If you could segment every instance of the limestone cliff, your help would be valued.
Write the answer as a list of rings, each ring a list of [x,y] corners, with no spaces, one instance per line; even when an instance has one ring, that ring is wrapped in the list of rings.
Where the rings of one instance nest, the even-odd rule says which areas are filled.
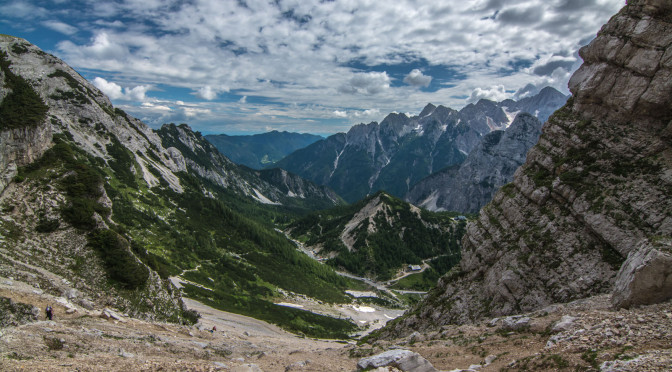
[[[573,95],[565,106],[550,117],[536,146],[531,149],[523,166],[516,171],[513,182],[501,188],[468,229],[463,241],[461,266],[442,278],[425,300],[383,333],[389,335],[451,323],[466,323],[488,316],[498,316],[537,309],[555,302],[565,302],[601,293],[612,293],[613,304],[618,307],[655,302],[672,296],[672,45],[672,2],[668,0],[632,0],[606,24],[591,43],[579,51],[585,63],[572,77],[569,85]]]

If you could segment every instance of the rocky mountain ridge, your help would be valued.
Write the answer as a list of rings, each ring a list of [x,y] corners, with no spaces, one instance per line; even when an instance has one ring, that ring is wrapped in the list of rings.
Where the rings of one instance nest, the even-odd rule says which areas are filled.
[[[191,130],[186,124],[177,125],[167,124],[157,131],[164,147],[171,149],[170,153],[175,154],[174,148],[180,151],[176,161],[184,162],[187,168],[199,175],[219,185],[240,195],[246,196],[264,204],[282,205],[291,207],[308,205],[310,209],[319,209],[331,207],[342,203],[341,198],[326,186],[318,186],[298,176],[282,170],[264,170],[258,171],[236,164],[218,151],[204,136]]]
[[[445,324],[474,322],[484,317],[506,315],[537,309],[555,302],[565,302],[602,293],[610,293],[613,306],[618,308],[657,302],[672,296],[672,150],[671,146],[672,62],[672,2],[659,0],[631,1],[601,29],[596,39],[579,51],[585,62],[569,81],[573,96],[563,108],[555,112],[544,127],[538,144],[531,149],[523,166],[516,171],[513,182],[501,188],[481,212],[477,221],[469,225],[462,243],[462,259],[459,268],[443,277],[434,291],[405,318],[386,330],[388,335],[403,333],[411,329],[427,329]]]
[[[239,194],[264,202],[281,204],[281,199],[287,201],[295,195],[305,195],[308,190],[288,190],[292,193],[283,193],[263,180],[254,178],[254,174],[239,167],[216,151],[212,145],[185,126],[181,127],[181,132],[169,141],[170,146],[163,147],[164,139],[142,122],[113,107],[106,96],[59,59],[43,52],[24,40],[8,36],[0,36],[0,41],[10,69],[27,81],[43,99],[49,109],[47,113],[48,121],[36,128],[18,129],[3,132],[3,155],[0,159],[0,170],[5,174],[4,179],[10,179],[16,175],[16,167],[36,160],[50,145],[52,133],[70,132],[74,141],[92,156],[110,159],[106,146],[111,141],[106,135],[107,131],[115,136],[121,145],[133,152],[133,160],[138,166],[144,181],[151,187],[159,185],[162,178],[175,192],[182,192],[182,187],[176,173],[190,169]],[[186,158],[175,146],[192,153],[203,151],[214,158],[208,161],[212,169],[203,169],[192,159]],[[336,202],[334,195],[326,196],[324,188],[321,196],[332,202]],[[262,189],[270,194],[264,195]]]
[[[457,211],[463,213],[476,213],[486,204],[490,201],[495,191],[512,180],[515,170],[524,163],[527,151],[537,142],[541,132],[542,123],[535,117],[530,114],[523,112],[517,115],[509,127],[504,130],[495,130],[485,135],[477,146],[470,153],[465,161],[459,165],[446,168],[433,174],[422,180],[412,187],[404,199],[413,204],[432,211]]]
[[[349,202],[354,202],[379,190],[384,190],[398,197],[403,197],[416,182],[443,168],[462,163],[480,141],[482,136],[492,131],[505,129],[511,124],[516,114],[524,109],[544,114],[552,107],[556,108],[564,104],[566,97],[552,88],[547,88],[534,97],[517,102],[510,100],[499,103],[483,99],[458,111],[442,106],[427,105],[418,116],[409,117],[405,114],[391,113],[380,124],[375,122],[353,126],[347,133],[336,134],[291,154],[274,165],[290,171],[321,185],[327,185]],[[534,108],[537,103],[542,106]]]

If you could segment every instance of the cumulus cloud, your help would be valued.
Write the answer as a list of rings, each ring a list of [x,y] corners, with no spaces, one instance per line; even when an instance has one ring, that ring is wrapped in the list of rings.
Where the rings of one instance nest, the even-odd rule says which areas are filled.
[[[517,100],[527,97],[533,96],[540,92],[540,88],[532,83],[528,83],[527,85],[519,89],[514,93],[513,98]]]
[[[420,2],[401,0],[392,2],[348,1],[277,1],[270,7],[266,1],[229,1],[177,2],[128,0],[121,2],[96,2],[82,9],[70,9],[78,15],[67,20],[79,28],[78,37],[89,31],[92,36],[87,42],[82,38],[61,41],[56,48],[57,54],[77,68],[92,70],[106,80],[134,81],[145,86],[179,87],[212,104],[219,103],[216,97],[229,90],[261,98],[277,107],[297,102],[300,106],[331,105],[322,111],[295,110],[291,119],[307,121],[322,118],[345,121],[373,106],[384,112],[413,112],[430,101],[459,109],[467,97],[472,101],[482,98],[497,99],[510,96],[500,86],[515,90],[530,84],[537,86],[544,83],[565,88],[568,76],[576,66],[574,56],[582,40],[593,38],[602,24],[623,5],[623,0],[478,0],[462,2]],[[26,22],[28,16],[38,20],[32,23],[45,28],[50,15],[23,1],[11,1],[0,16],[0,21],[20,16],[5,22]],[[121,87],[112,91],[127,98],[131,94]],[[58,6],[64,11],[77,2],[65,2]],[[220,115],[234,115],[217,105]],[[512,61],[526,61],[524,65],[512,66]],[[248,102],[245,112],[256,113]],[[243,106],[233,101],[238,111]],[[412,87],[430,87],[432,91]]]
[[[407,84],[418,87],[428,87],[431,82],[432,78],[431,76],[425,75],[418,69],[413,69],[402,81]]]
[[[243,96],[239,99],[239,103],[243,103],[241,104],[247,103],[247,96]]]
[[[43,22],[42,22],[44,26],[51,29],[66,35],[73,35],[78,32],[77,28],[57,20],[48,20]]]
[[[500,12],[496,18],[499,21],[506,24],[519,24],[528,25],[535,24],[541,20],[544,14],[543,8],[536,6],[530,6],[526,7],[516,7],[510,8]]]
[[[99,77],[94,77],[93,84],[112,100],[140,101],[141,102],[146,100],[146,92],[151,89],[149,86],[141,85],[130,88],[123,88],[119,85],[113,82],[109,82],[103,78]]]
[[[356,74],[349,80],[347,84],[341,86],[338,90],[342,93],[347,93],[351,94],[356,93],[365,93],[371,95],[377,94],[388,88],[389,88],[391,79],[386,72],[371,72],[367,73],[360,73]]]
[[[204,86],[199,89],[196,93],[197,97],[207,100],[213,100],[218,97],[217,96],[217,92],[213,87],[209,86]]]
[[[482,89],[484,88],[477,88],[472,91],[471,94],[467,100],[467,103],[473,103],[478,101],[481,99],[485,99],[495,101],[501,101],[505,99],[510,98],[510,94],[506,92],[504,85],[498,85],[490,88]]]
[[[565,57],[555,55],[549,58],[537,61],[532,68],[532,73],[536,75],[542,76],[551,75],[555,70],[559,68],[569,71],[572,67],[577,61],[574,57]]]

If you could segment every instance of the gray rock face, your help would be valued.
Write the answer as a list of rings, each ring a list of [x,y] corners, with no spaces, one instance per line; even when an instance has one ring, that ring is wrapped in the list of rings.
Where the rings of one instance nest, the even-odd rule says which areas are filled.
[[[408,350],[396,349],[398,350],[390,350],[374,356],[363,358],[357,363],[358,370],[365,370],[383,367],[394,367],[405,372],[433,372],[438,370],[433,367],[431,363],[418,354]]]
[[[386,332],[390,335],[451,323],[467,323],[486,317],[501,316],[539,309],[552,303],[565,302],[614,291],[614,302],[617,306],[658,301],[669,296],[669,240],[672,233],[672,157],[672,79],[657,79],[672,73],[672,66],[664,56],[672,55],[672,22],[670,1],[629,1],[627,5],[603,27],[595,40],[581,50],[585,63],[572,78],[569,85],[575,97],[550,117],[537,144],[528,153],[526,163],[515,172],[513,183],[501,188],[490,203],[481,210],[478,220],[468,226],[463,242],[461,267],[441,278],[436,288],[404,319]],[[668,294],[655,297],[656,292]]]
[[[491,200],[493,194],[502,186],[512,180],[515,170],[524,163],[527,151],[537,142],[541,132],[542,123],[532,115],[526,113],[522,113],[517,115],[512,124],[505,130],[496,130],[485,135],[479,144],[459,167],[452,167],[438,172],[422,180],[411,189],[404,200],[432,211],[457,211],[465,213],[475,213]]]
[[[0,194],[17,174],[18,167],[31,163],[40,157],[51,145],[52,133],[50,124],[44,123],[34,128],[25,128],[0,131]],[[2,86],[0,83],[0,90]]]

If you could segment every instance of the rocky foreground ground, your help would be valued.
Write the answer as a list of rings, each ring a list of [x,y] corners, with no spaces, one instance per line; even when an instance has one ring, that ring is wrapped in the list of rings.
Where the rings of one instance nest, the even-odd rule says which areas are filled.
[[[550,307],[520,316],[488,320],[476,325],[444,326],[438,331],[425,334],[415,333],[404,339],[377,341],[372,343],[316,340],[298,337],[261,321],[212,309],[190,300],[188,305],[203,314],[198,325],[191,327],[132,319],[109,309],[84,309],[44,294],[31,291],[5,280],[0,287],[0,297],[6,297],[0,319],[6,326],[0,329],[0,371],[208,371],[221,370],[246,371],[354,371],[363,366],[361,361],[384,352],[388,355],[410,350],[415,357],[411,362],[377,359],[367,368],[382,371],[478,370],[482,371],[515,370],[672,371],[672,302],[619,311],[610,310],[607,295]],[[48,302],[55,306],[56,316],[53,321],[44,320],[43,310]],[[32,317],[34,312],[38,312],[37,320],[13,326]],[[210,332],[214,325],[218,330]]]

